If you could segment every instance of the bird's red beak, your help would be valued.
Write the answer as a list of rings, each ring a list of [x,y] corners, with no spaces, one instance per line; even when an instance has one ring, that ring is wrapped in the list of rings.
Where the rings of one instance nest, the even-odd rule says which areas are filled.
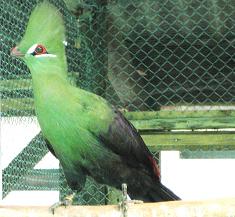
[[[18,57],[22,57],[25,55],[19,51],[17,46],[11,49],[11,54],[10,52],[11,56]]]

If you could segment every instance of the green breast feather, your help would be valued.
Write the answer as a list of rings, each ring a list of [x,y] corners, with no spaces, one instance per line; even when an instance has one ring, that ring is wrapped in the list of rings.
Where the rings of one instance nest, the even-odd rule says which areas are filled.
[[[90,161],[97,160],[95,153],[102,153],[102,147],[97,138],[98,138],[99,133],[103,133],[107,132],[110,124],[112,122],[113,112],[105,100],[93,94],[74,87],[64,80],[57,78],[52,79],[48,78],[46,80],[42,81],[37,85],[38,78],[34,83],[35,105],[38,120],[40,124],[42,131],[45,136],[53,146],[56,153],[62,157],[61,161],[65,161],[69,155],[70,161],[84,161],[84,155],[86,159]]]

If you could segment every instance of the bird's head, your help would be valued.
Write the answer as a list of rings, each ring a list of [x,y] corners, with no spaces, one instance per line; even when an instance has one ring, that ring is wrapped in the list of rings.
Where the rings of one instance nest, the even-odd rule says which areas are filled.
[[[57,8],[46,1],[44,1],[35,7],[30,16],[28,24],[24,35],[20,43],[15,47],[11,51],[11,55],[17,57],[22,58],[30,68],[38,67],[38,64],[42,65],[44,63],[49,62],[53,62],[57,61],[66,66],[65,53],[65,29],[63,20],[61,15]]]

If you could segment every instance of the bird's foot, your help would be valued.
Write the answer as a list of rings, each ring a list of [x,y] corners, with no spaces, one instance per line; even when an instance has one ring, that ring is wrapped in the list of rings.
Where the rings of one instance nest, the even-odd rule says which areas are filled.
[[[122,200],[119,204],[119,207],[122,212],[122,216],[125,217],[127,217],[128,204],[140,204],[144,202],[140,200],[131,200],[127,193],[127,186],[124,182],[124,184],[122,184]]]
[[[58,202],[54,204],[49,208],[50,212],[54,215],[56,209],[61,206],[68,207],[66,206],[71,206],[73,202],[73,200],[76,194],[74,193],[73,193],[69,195],[64,198],[63,200]]]
[[[122,113],[124,113],[128,112],[128,109],[124,107],[122,108],[117,109]]]

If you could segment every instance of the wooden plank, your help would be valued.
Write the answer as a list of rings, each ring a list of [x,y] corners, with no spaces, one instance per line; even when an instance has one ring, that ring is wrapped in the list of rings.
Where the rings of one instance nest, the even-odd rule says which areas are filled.
[[[235,117],[231,117],[227,116],[229,117],[223,117],[203,118],[205,117],[197,118],[190,118],[192,117],[186,118],[181,118],[181,117],[169,119],[162,119],[142,120],[131,120],[132,123],[137,129],[142,130],[147,130],[151,129],[160,130],[171,130],[192,129],[212,129],[231,128],[235,128]]]
[[[32,89],[32,80],[30,79],[13,79],[11,80],[0,80],[0,91],[6,91],[6,90],[8,91],[17,89],[26,90]]]
[[[11,110],[18,110],[20,112],[31,110],[33,110],[34,106],[34,102],[33,98],[10,98],[6,99],[1,99],[1,112],[5,113]]]
[[[188,150],[184,150],[180,152],[180,158],[183,159],[235,159],[235,146],[233,150],[215,150],[217,151],[211,150],[206,151],[200,150],[196,151]]]
[[[150,112],[128,112],[124,113],[126,117],[130,120],[135,127],[140,130],[147,130],[151,129],[156,130],[163,130],[186,129],[210,129],[231,128],[235,128],[235,110],[219,110],[197,111],[188,111],[166,110],[160,110],[162,111]],[[7,113],[11,114],[11,110],[18,111],[16,110],[22,111],[18,113],[21,114],[24,110],[26,114],[33,114],[33,112],[27,112],[33,109],[33,98],[17,98],[15,99],[1,99],[2,105],[1,109],[2,113]]]
[[[185,109],[183,110],[179,110],[182,106],[180,107],[172,107],[172,109],[165,109],[158,111],[146,111],[142,112],[138,111],[134,112],[124,112],[124,115],[130,120],[144,120],[161,119],[165,119],[186,118],[195,118],[208,117],[206,118],[213,117],[225,117],[229,116],[231,117],[235,117],[235,111],[232,106],[227,106],[227,108],[232,108],[227,110],[225,109],[221,110],[217,109],[218,110],[213,110],[213,106],[209,107],[208,106],[208,110],[189,110]],[[203,109],[204,105],[200,107]]]
[[[168,150],[235,150],[235,132],[219,132],[221,133],[215,132],[216,133],[211,132],[203,133],[204,132],[192,133],[188,132],[176,133],[168,132],[170,133],[162,133],[146,135],[142,135],[142,137],[150,149],[151,151]]]
[[[151,129],[160,130],[185,129],[208,129],[231,128],[235,128],[235,110],[225,110],[191,111],[186,111],[164,110],[154,112],[135,112],[125,113],[125,115],[132,123],[137,129],[142,130],[147,130]]]
[[[212,200],[192,201],[180,201],[168,202],[152,203],[132,204],[128,204],[127,211],[127,216],[130,217],[164,217],[168,216],[175,217],[179,216],[182,217],[194,216],[207,217],[235,217],[235,198],[227,198],[225,199]],[[118,205],[106,205],[104,206],[78,206],[60,207],[56,209],[54,215],[50,212],[48,207],[28,207],[0,206],[0,217],[62,217],[66,216],[81,217],[107,217],[105,216],[114,217],[122,217],[123,214]]]
[[[31,78],[25,79],[20,78],[18,79],[0,80],[0,91],[6,91],[23,90],[31,90],[32,88],[32,80]],[[72,84],[76,84],[76,80],[75,76],[78,76],[79,72],[68,72],[68,76],[69,80]]]

